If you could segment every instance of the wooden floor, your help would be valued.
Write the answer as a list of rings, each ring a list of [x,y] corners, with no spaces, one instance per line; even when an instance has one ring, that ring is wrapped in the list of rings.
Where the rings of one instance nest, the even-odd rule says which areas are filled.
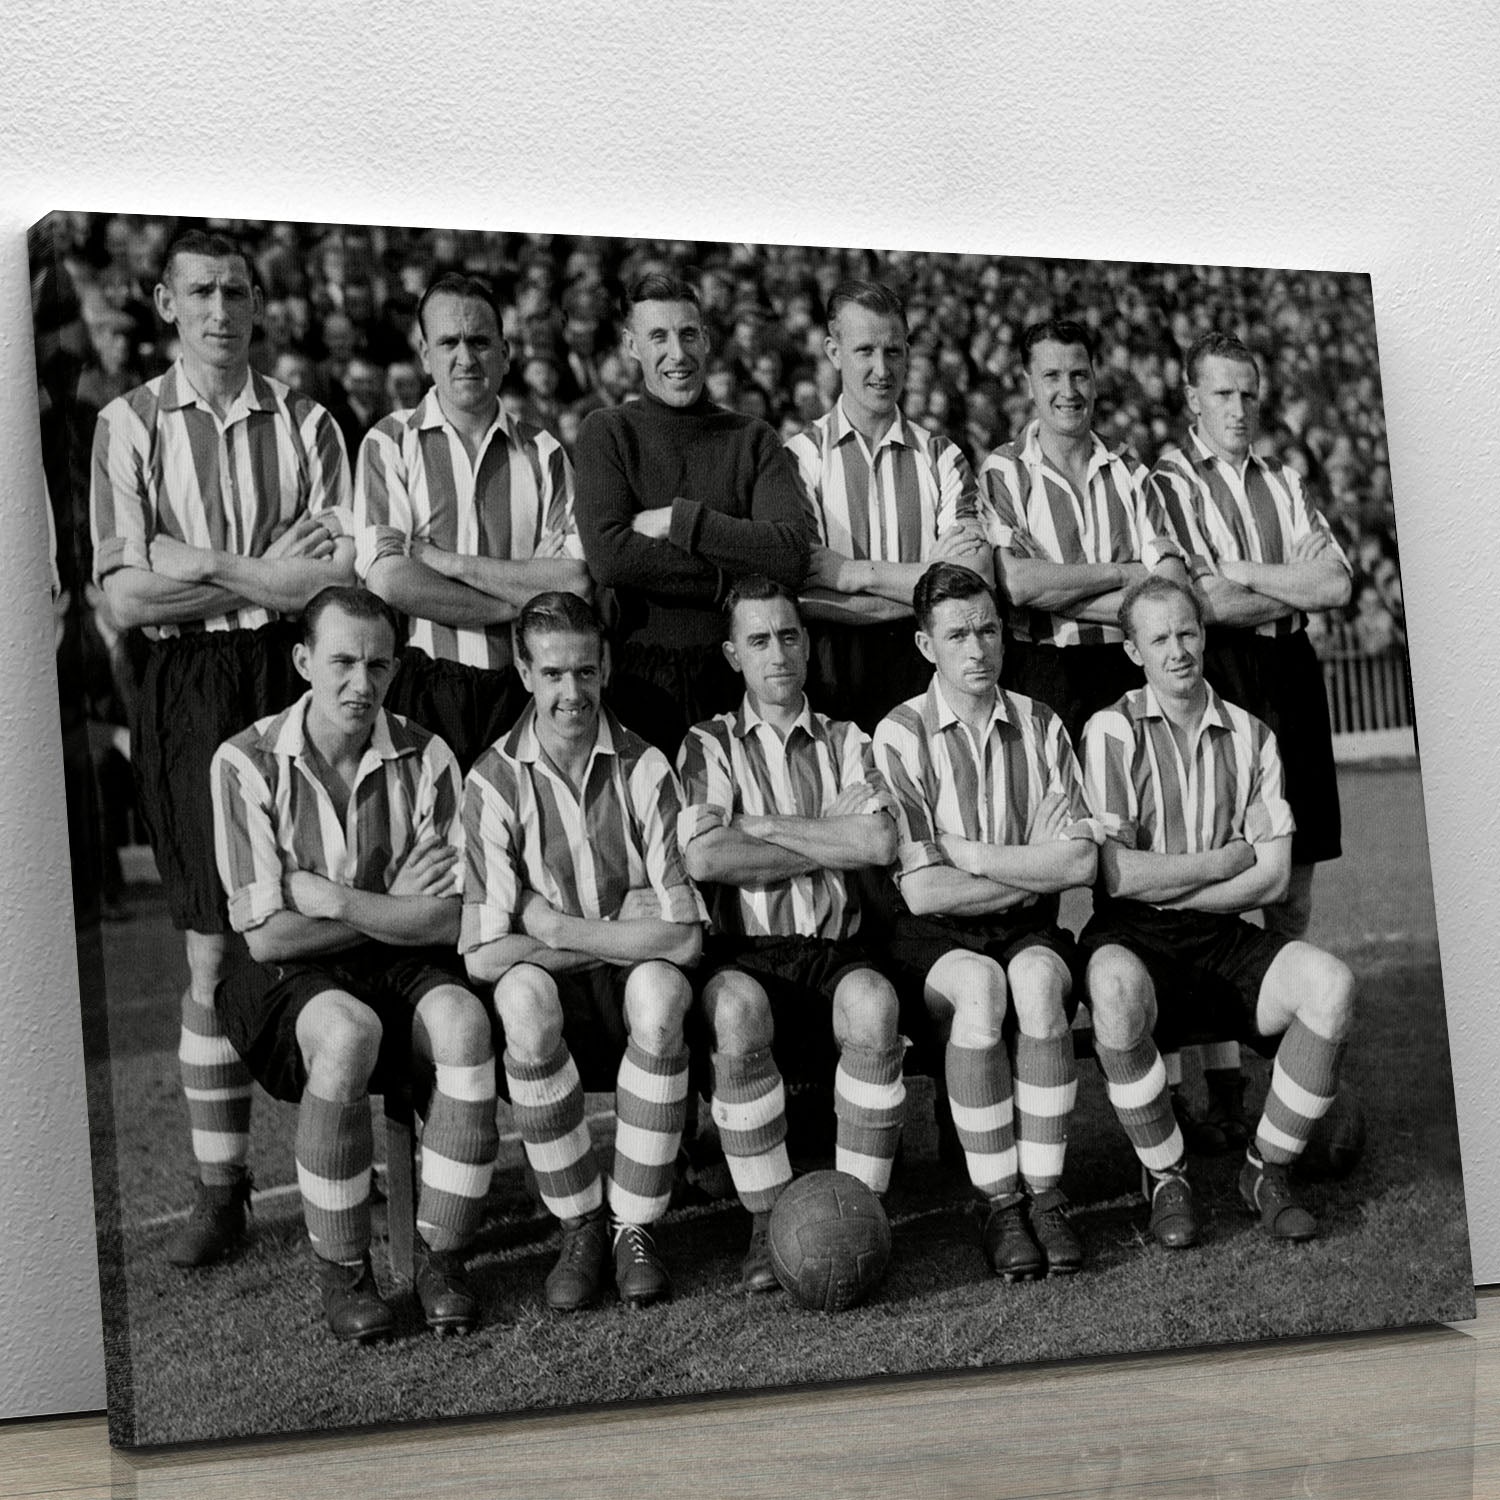
[[[529,1500],[758,1500],[762,1497],[1019,1500],[1044,1496],[1084,1500],[1303,1500],[1454,1500],[1500,1496],[1500,1290],[1480,1294],[1477,1322],[1373,1335],[902,1381],[798,1394],[694,1401],[582,1415],[411,1427],[295,1440],[119,1454],[109,1450],[101,1415],[0,1424],[0,1500],[100,1500],[109,1496],[152,1500],[283,1500],[525,1497]]]

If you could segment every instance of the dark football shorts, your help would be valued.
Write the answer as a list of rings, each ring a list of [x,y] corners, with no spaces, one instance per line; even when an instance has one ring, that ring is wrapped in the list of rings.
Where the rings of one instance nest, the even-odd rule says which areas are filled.
[[[725,970],[739,970],[760,985],[768,999],[774,1027],[773,1053],[784,1078],[829,1082],[839,1054],[832,1025],[834,995],[840,983],[849,974],[865,970],[880,972],[862,944],[794,935],[753,937],[712,934],[706,941],[703,959],[693,979],[699,997],[712,975]],[[712,1044],[705,1025],[694,1028],[694,1041],[706,1047]]]
[[[1281,637],[1263,637],[1248,630],[1210,629],[1205,656],[1205,677],[1221,696],[1262,720],[1276,736],[1284,772],[1284,790],[1296,822],[1291,854],[1294,863],[1312,863],[1341,857],[1341,812],[1323,670],[1304,631]]]
[[[958,948],[985,955],[1005,968],[1017,955],[1038,946],[1058,955],[1072,978],[1063,1008],[1070,1023],[1077,1010],[1082,988],[1080,955],[1072,936],[1056,924],[1057,901],[1042,900],[1015,913],[975,919],[902,913],[881,939],[876,950],[882,966],[895,985],[900,998],[902,1031],[912,1040],[917,1059],[925,1070],[941,1072],[941,1041],[925,1001],[925,979],[938,960]],[[1006,1037],[1015,1035],[1014,1008],[1009,1009],[1005,1023]]]
[[[1000,681],[1002,687],[1045,703],[1062,721],[1076,751],[1081,744],[1082,732],[1089,717],[1144,684],[1142,669],[1130,661],[1122,644],[1099,644],[1062,647],[1007,639]]]
[[[1161,909],[1140,901],[1117,900],[1101,905],[1080,934],[1080,946],[1088,957],[1106,944],[1118,944],[1138,956],[1152,979],[1159,1013],[1154,1033],[1159,1047],[1168,1051],[1199,1042],[1232,1039],[1245,1042],[1267,1057],[1273,1055],[1281,1038],[1261,1035],[1255,1021],[1261,986],[1273,960],[1292,939],[1257,928],[1237,915]]]
[[[809,624],[810,646],[808,693],[810,701],[830,719],[855,722],[868,734],[898,704],[928,691],[934,669],[916,647],[913,619],[863,626],[816,621]]]
[[[147,653],[132,752],[138,807],[150,838],[173,927],[211,935],[229,932],[227,909],[216,864],[210,764],[220,744],[261,718],[281,711],[297,699],[306,685],[292,666],[291,647],[301,635],[297,626],[278,620],[254,630],[201,631],[151,642]]]
[[[443,739],[453,751],[465,775],[479,755],[513,726],[530,700],[513,665],[495,670],[430,657],[419,647],[407,646],[401,650],[383,707],[402,716]]]
[[[468,988],[461,962],[451,948],[399,948],[373,942],[317,960],[295,960],[260,963],[247,956],[232,964],[216,990],[215,1004],[226,1033],[258,1082],[273,1098],[299,1102],[308,1077],[296,1034],[298,1016],[313,999],[332,990],[346,992],[369,1007],[381,1021],[383,1033],[370,1093],[411,1077],[410,1028],[416,1005],[431,991],[447,984]]]

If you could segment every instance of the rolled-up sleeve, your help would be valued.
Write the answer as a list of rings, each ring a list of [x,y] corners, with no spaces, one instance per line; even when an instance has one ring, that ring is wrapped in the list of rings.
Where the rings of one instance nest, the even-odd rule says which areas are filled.
[[[218,748],[210,767],[216,863],[227,899],[229,920],[234,931],[242,933],[262,925],[273,913],[285,909],[282,860],[277,840],[273,793],[260,769],[240,747],[230,741]]]

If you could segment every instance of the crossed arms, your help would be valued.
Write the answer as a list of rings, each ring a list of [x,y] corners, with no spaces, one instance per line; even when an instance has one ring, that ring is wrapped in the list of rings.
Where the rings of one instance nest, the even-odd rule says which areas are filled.
[[[1236,914],[1277,902],[1287,894],[1291,865],[1291,838],[1289,834],[1252,844],[1238,837],[1218,849],[1194,853],[1166,854],[1133,849],[1113,838],[1107,840],[1098,858],[1105,890],[1112,896],[1141,900],[1165,908]]]

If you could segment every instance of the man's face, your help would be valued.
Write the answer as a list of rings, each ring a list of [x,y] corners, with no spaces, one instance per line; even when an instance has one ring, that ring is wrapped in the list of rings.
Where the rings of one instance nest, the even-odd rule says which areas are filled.
[[[1001,623],[989,590],[968,598],[944,600],[933,609],[930,630],[917,632],[918,649],[935,667],[939,678],[953,693],[980,697],[998,684],[1003,654]]]
[[[572,750],[593,742],[597,731],[603,682],[600,640],[588,633],[549,631],[527,635],[530,660],[517,653],[516,665],[523,684],[534,699],[538,729],[545,743]]]
[[[310,392],[314,378],[313,366],[310,360],[304,355],[289,352],[281,354],[277,359],[273,371],[275,378],[294,390],[304,393]]]
[[[686,301],[645,301],[633,307],[625,335],[625,349],[640,365],[647,392],[674,408],[694,405],[703,391],[709,343],[697,307]]]
[[[403,409],[415,407],[422,399],[424,389],[420,375],[415,366],[405,362],[399,362],[390,366],[387,375],[387,394],[394,407]]]
[[[1217,453],[1238,462],[1246,457],[1258,430],[1259,408],[1259,375],[1254,365],[1222,356],[1210,355],[1201,360],[1197,384],[1186,388],[1187,402],[1205,442]]]
[[[886,421],[894,416],[904,387],[907,363],[906,334],[899,319],[849,302],[841,307],[825,343],[825,351],[841,375],[843,396],[857,415]]]
[[[395,639],[389,623],[384,618],[368,619],[353,617],[338,605],[330,605],[319,617],[311,646],[299,642],[294,648],[294,662],[299,673],[312,688],[311,715],[336,736],[358,739],[369,735],[386,694],[395,665]]]
[[[1095,379],[1088,351],[1081,345],[1044,340],[1033,347],[1027,368],[1027,384],[1043,430],[1055,437],[1073,439],[1087,434],[1092,426],[1095,401]]]
[[[726,659],[744,678],[746,689],[757,706],[791,707],[800,704],[806,680],[810,642],[791,601],[778,597],[766,600],[745,600],[736,605],[729,638],[724,647]]]
[[[243,257],[181,254],[174,257],[166,278],[155,289],[156,308],[163,321],[176,327],[180,349],[189,361],[227,374],[246,367],[253,330],[262,308],[260,292],[253,286]]]
[[[508,366],[509,350],[491,307],[481,299],[443,293],[432,296],[424,310],[418,348],[424,369],[431,376],[445,412],[479,416],[491,413]]]
[[[1132,613],[1132,627],[1126,645],[1126,654],[1143,669],[1148,682],[1160,698],[1190,699],[1196,696],[1202,680],[1203,630],[1191,603],[1178,593],[1168,598],[1139,600]]]
[[[346,392],[350,399],[368,410],[374,410],[380,399],[382,389],[377,369],[363,360],[356,359],[350,362],[345,372],[343,382]]]

